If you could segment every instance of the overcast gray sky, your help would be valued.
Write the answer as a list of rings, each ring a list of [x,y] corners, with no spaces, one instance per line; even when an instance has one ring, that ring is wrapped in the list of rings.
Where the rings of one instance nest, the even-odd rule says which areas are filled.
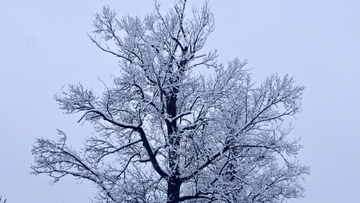
[[[290,201],[296,203],[319,203],[358,202],[360,189],[359,115],[360,87],[359,73],[360,45],[360,1],[354,0],[247,0],[209,0],[216,20],[215,31],[208,39],[204,52],[211,49],[217,49],[220,56],[218,61],[226,63],[236,57],[249,61],[248,68],[252,69],[254,82],[260,83],[266,77],[274,73],[294,75],[298,85],[307,86],[303,99],[303,111],[292,123],[294,129],[290,137],[301,137],[302,148],[299,158],[303,164],[311,166],[312,174],[305,180],[306,198]],[[43,137],[57,139],[56,128],[64,130],[73,146],[79,148],[82,140],[93,131],[89,124],[81,125],[76,122],[81,115],[64,115],[58,108],[52,97],[64,84],[81,82],[88,87],[93,87],[99,94],[103,88],[97,77],[108,83],[110,74],[119,75],[117,59],[99,50],[88,38],[86,34],[92,31],[93,13],[102,11],[102,6],[109,5],[120,15],[143,15],[153,11],[153,0],[94,0],[82,1],[0,0],[0,94],[0,196],[7,198],[9,203],[35,202],[40,203],[70,203],[89,202],[89,198],[94,197],[96,190],[91,184],[68,177],[54,185],[49,185],[50,178],[44,175],[36,176],[28,174],[33,160],[30,150],[36,138]],[[202,5],[203,0],[189,0],[189,4]],[[163,0],[163,12],[173,1]]]

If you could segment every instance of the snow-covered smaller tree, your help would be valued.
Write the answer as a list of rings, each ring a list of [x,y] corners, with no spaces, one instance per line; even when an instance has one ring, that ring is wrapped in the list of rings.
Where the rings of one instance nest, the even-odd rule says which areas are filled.
[[[105,6],[102,13],[95,15],[94,26],[95,36],[90,36],[91,41],[104,52],[112,54],[119,59],[121,75],[112,77],[114,83],[106,86],[103,94],[99,96],[81,84],[71,85],[55,98],[62,110],[69,114],[83,112],[78,122],[89,122],[94,125],[97,134],[86,137],[82,150],[76,150],[67,145],[67,137],[63,131],[58,130],[59,140],[37,139],[32,151],[35,156],[35,164],[31,167],[34,174],[48,174],[55,182],[68,175],[93,182],[98,189],[97,202],[166,202],[170,203],[185,202],[231,202],[235,203],[266,202],[282,202],[289,199],[302,197],[304,189],[301,185],[302,176],[309,173],[309,168],[300,164],[295,157],[301,147],[297,141],[288,138],[291,128],[283,125],[285,117],[297,115],[301,108],[301,96],[305,87],[295,85],[293,77],[273,75],[264,80],[260,85],[255,85],[251,80],[249,70],[245,69],[246,61],[234,60],[225,65],[216,63],[217,55],[216,50],[205,54],[202,50],[209,35],[214,30],[214,17],[206,2],[201,9],[193,9],[191,19],[185,16],[187,0],[176,0],[173,8],[165,15],[161,14],[159,4],[155,3],[155,12],[142,19],[128,16],[117,20],[115,11]],[[196,72],[197,66],[206,66],[213,74],[208,77]]]

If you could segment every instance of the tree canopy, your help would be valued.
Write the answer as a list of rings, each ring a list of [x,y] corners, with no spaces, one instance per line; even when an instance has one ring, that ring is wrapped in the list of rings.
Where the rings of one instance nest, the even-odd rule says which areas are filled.
[[[259,85],[252,82],[249,71],[244,68],[247,62],[235,59],[226,65],[217,62],[217,51],[211,51],[205,54],[202,50],[208,37],[214,29],[214,17],[206,1],[200,9],[192,8],[190,18],[186,17],[187,0],[176,0],[173,7],[164,16],[160,11],[160,4],[155,3],[155,11],[143,18],[128,16],[118,19],[114,10],[104,6],[102,13],[95,14],[94,27],[94,36],[89,36],[92,42],[103,51],[113,55],[118,59],[121,72],[120,76],[112,76],[112,85],[106,85],[102,94],[98,95],[81,84],[70,85],[54,97],[62,110],[69,114],[82,112],[78,122],[90,122],[97,133],[86,138],[82,149],[76,150],[66,144],[67,136],[63,131],[58,130],[59,140],[37,139],[32,151],[35,156],[35,163],[31,168],[33,174],[47,174],[53,178],[55,182],[68,175],[94,182],[99,192],[95,198],[96,202],[231,202],[282,202],[288,199],[303,197],[304,188],[300,185],[304,174],[309,174],[309,167],[301,165],[295,157],[301,147],[297,139],[293,140],[288,137],[292,127],[284,124],[284,118],[299,113],[301,109],[301,98],[304,87],[295,85],[293,77],[273,75],[267,78]],[[212,73],[210,77],[196,72],[197,66],[206,66]]]

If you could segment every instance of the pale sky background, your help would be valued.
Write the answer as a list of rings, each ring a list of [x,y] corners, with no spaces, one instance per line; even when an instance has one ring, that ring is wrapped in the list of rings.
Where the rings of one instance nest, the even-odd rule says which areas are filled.
[[[359,202],[360,182],[360,137],[359,129],[360,73],[359,69],[360,49],[360,1],[354,0],[209,0],[216,20],[215,31],[208,39],[204,52],[216,48],[220,54],[219,61],[226,63],[236,57],[249,61],[248,68],[252,69],[254,82],[260,83],[266,77],[274,73],[294,75],[297,84],[306,86],[303,102],[303,110],[292,123],[294,129],[290,137],[301,137],[301,143],[304,147],[300,152],[299,158],[303,164],[311,166],[312,175],[307,176],[304,184],[306,198],[289,201],[296,203],[352,203]],[[117,11],[119,17],[127,14],[140,16],[153,11],[153,0],[94,0],[82,1],[0,0],[0,190],[0,195],[8,199],[6,203],[71,203],[88,202],[95,194],[96,190],[92,184],[68,177],[53,185],[49,185],[50,178],[45,175],[30,175],[29,171],[34,158],[30,152],[36,137],[57,138],[56,128],[64,130],[75,148],[79,148],[83,138],[93,131],[89,124],[81,125],[76,122],[81,115],[64,115],[51,96],[60,91],[63,85],[81,82],[87,87],[92,87],[100,94],[104,87],[97,77],[108,83],[110,74],[119,75],[117,59],[99,50],[88,38],[86,34],[92,31],[93,13],[101,12],[103,5],[109,5]],[[158,0],[163,3],[163,12],[173,3],[169,0]],[[189,9],[192,3],[201,7],[203,0],[189,0]]]

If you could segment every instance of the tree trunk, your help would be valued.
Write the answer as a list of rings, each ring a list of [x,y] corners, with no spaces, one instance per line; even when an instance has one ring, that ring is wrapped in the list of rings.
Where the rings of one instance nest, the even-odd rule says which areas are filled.
[[[177,203],[179,202],[180,190],[181,183],[179,179],[179,178],[174,175],[173,175],[169,177],[168,184],[167,199],[167,203]]]
[[[179,201],[181,181],[180,180],[180,174],[178,162],[179,160],[179,155],[177,154],[177,150],[180,146],[180,136],[178,138],[176,121],[167,121],[167,129],[169,141],[169,167],[171,172],[169,175],[168,184],[167,199],[167,203],[178,203]],[[168,115],[172,118],[176,117],[177,112],[176,103],[177,99],[178,87],[174,87],[167,97],[167,106],[166,110]]]

